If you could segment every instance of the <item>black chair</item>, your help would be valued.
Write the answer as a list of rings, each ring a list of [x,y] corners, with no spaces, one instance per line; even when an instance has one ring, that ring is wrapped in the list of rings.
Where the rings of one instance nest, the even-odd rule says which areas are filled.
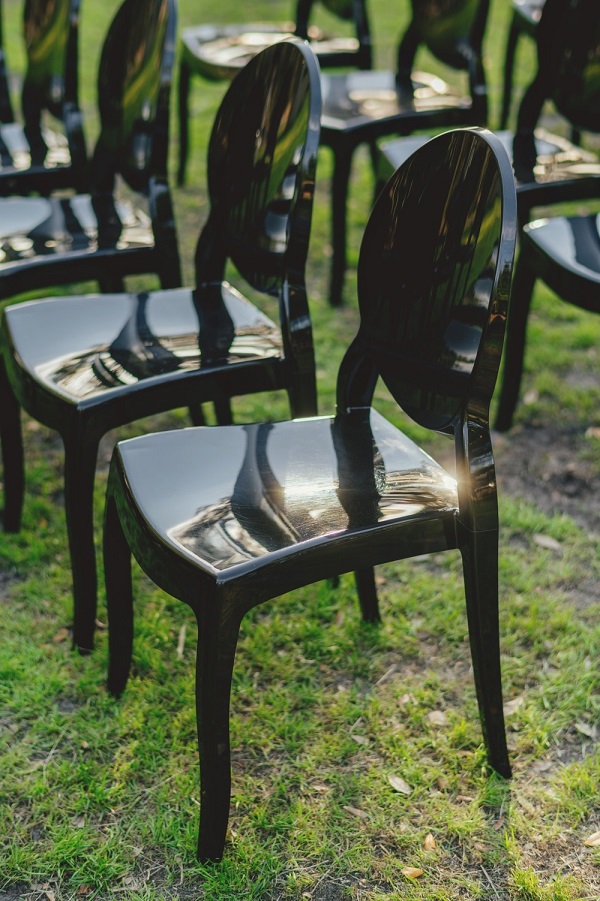
[[[506,431],[511,427],[518,399],[523,370],[527,322],[536,280],[541,280],[562,299],[582,309],[600,314],[600,222],[597,214],[557,217],[532,222],[522,229],[519,256],[515,271],[504,359],[503,374],[495,425],[497,431]],[[597,197],[600,198],[600,182]]]
[[[4,13],[2,0],[0,0],[0,123],[10,123],[14,122],[14,114],[10,94],[9,73],[6,61],[6,55],[4,47]]]
[[[600,312],[600,239],[597,215],[578,215],[534,221],[523,228],[509,318],[503,375],[495,426],[500,431],[506,431],[512,424],[522,376],[528,314],[536,279],[542,280],[563,299],[585,310]],[[555,42],[563,34],[565,42],[563,53],[555,55],[555,66],[547,65],[546,76],[551,83],[556,106],[575,127],[600,132],[600,20],[595,0],[548,0],[540,25]],[[570,200],[597,200],[600,196],[600,161],[582,166],[581,178],[559,181],[555,185],[541,184],[533,196],[537,203]],[[532,158],[531,131],[526,131],[520,150],[525,177]],[[527,124],[526,113],[532,118],[539,104],[540,88],[524,98],[534,107],[521,113],[520,119]],[[528,196],[528,204],[520,219],[527,218],[533,205]]]
[[[412,19],[399,44],[397,72],[372,71],[323,76],[323,110],[321,143],[333,150],[334,162],[332,190],[332,234],[333,254],[331,275],[330,302],[338,306],[342,301],[344,275],[346,267],[346,208],[353,155],[359,144],[369,143],[373,156],[375,140],[386,135],[463,125],[485,124],[487,117],[487,92],[481,54],[481,48],[490,0],[446,0],[442,3],[428,0],[411,0]],[[415,71],[413,62],[420,47],[426,48],[441,62],[468,74],[468,90],[457,92],[436,75]]]
[[[198,242],[196,258],[197,287],[163,292],[51,298],[7,308],[0,332],[0,432],[4,458],[5,530],[18,530],[23,500],[23,457],[19,421],[19,406],[61,434],[65,447],[65,501],[73,575],[75,613],[74,644],[83,650],[92,648],[96,603],[96,580],[92,509],[95,465],[99,440],[110,429],[154,413],[215,399],[220,405],[221,420],[227,415],[226,398],[273,389],[287,390],[295,417],[316,414],[315,363],[304,279],[319,132],[320,102],[318,66],[307,44],[295,41],[282,43],[256,57],[234,81],[217,115],[209,147],[208,175],[211,210]],[[252,288],[279,299],[280,328],[223,279],[226,260],[231,259]]]
[[[2,119],[3,124],[0,128],[0,195],[38,193],[46,194],[65,188],[87,189],[89,176],[82,115],[78,102],[78,33],[80,0],[25,0],[23,22],[27,66],[21,93],[23,126],[12,119]],[[46,125],[47,113],[52,122]]]
[[[371,40],[365,0],[320,0],[321,5],[341,19],[354,22],[356,38],[335,36],[325,32],[311,24],[313,8],[319,5],[319,0],[296,0],[296,23],[244,23],[229,25],[205,24],[184,29],[181,36],[181,53],[179,77],[179,160],[178,183],[184,183],[189,149],[189,98],[190,82],[193,75],[198,75],[210,80],[232,79],[252,56],[271,44],[292,35],[309,40],[322,68],[350,66],[368,70],[372,64]]]
[[[170,431],[118,443],[111,463],[105,516],[104,551],[109,625],[109,691],[117,697],[125,688],[132,655],[133,617],[130,552],[157,585],[191,606],[198,620],[197,711],[201,780],[201,804],[198,854],[201,860],[219,859],[223,852],[230,800],[229,701],[232,670],[240,621],[249,609],[295,588],[360,567],[356,575],[364,619],[379,620],[373,565],[457,547],[462,552],[469,630],[478,700],[491,765],[505,777],[510,775],[503,720],[498,621],[498,523],[495,473],[487,413],[500,358],[512,268],[516,227],[516,207],[511,166],[498,140],[486,131],[464,130],[444,134],[422,148],[392,178],[376,202],[363,238],[358,271],[360,327],[339,368],[336,415],[284,422]],[[370,406],[379,374],[402,409],[421,425],[454,436],[457,480]]]
[[[596,73],[599,59],[598,10],[596,0],[546,0],[537,32],[538,46],[538,69],[520,104],[516,132],[501,131],[498,136],[512,160],[516,181],[519,223],[524,226],[531,218],[534,208],[549,204],[579,200],[594,195],[600,171],[600,163],[597,154],[574,144],[565,138],[537,127],[546,101],[550,100],[569,129],[600,133],[600,92]],[[428,140],[425,135],[383,142],[378,151],[378,180],[381,185],[398,166]]]
[[[513,0],[512,4],[513,8],[512,16],[508,34],[505,54],[503,92],[500,120],[500,129],[506,129],[511,106],[513,74],[516,50],[521,37],[526,36],[535,40],[537,27],[540,20],[545,0]]]
[[[157,273],[163,288],[181,284],[179,260],[167,173],[169,94],[175,35],[175,0],[124,0],[110,27],[103,46],[98,77],[99,108],[101,128],[91,163],[92,172],[90,193],[67,196],[4,198],[0,204],[0,299],[28,291],[96,279],[102,290],[122,290],[124,276],[143,273]]]

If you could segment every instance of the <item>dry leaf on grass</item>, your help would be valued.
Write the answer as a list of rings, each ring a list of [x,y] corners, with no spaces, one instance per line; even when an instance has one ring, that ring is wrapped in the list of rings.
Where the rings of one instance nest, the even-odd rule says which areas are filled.
[[[503,707],[504,713],[505,716],[509,716],[514,713],[522,706],[524,702],[524,698],[521,696],[519,696],[505,703]]]
[[[344,806],[343,809],[355,816],[359,818],[364,820],[368,819],[368,815],[366,812],[354,807],[350,806]]]
[[[447,715],[443,711],[439,710],[432,710],[427,715],[427,719],[431,724],[441,726],[447,725],[448,721]]]
[[[420,868],[414,867],[403,867],[401,873],[406,877],[411,879],[415,879],[420,877],[424,875],[424,871]]]
[[[563,546],[555,539],[550,536],[541,534],[534,534],[533,539],[534,543],[543,548],[550,550],[561,551]]]
[[[437,845],[436,841],[432,833],[428,833],[425,837],[423,841],[423,849],[426,851],[431,851],[436,849]]]
[[[598,731],[596,726],[587,723],[581,722],[575,722],[575,729],[581,734],[593,739],[597,738]]]
[[[411,787],[408,784],[402,777],[392,774],[388,776],[388,781],[391,786],[395,791],[405,795],[410,795],[412,791]]]
[[[600,847],[600,831],[594,833],[590,836],[584,841],[584,845],[588,847]]]
[[[369,742],[367,738],[361,735],[356,735],[352,734],[351,736],[352,740],[361,745],[366,746],[370,743]]]

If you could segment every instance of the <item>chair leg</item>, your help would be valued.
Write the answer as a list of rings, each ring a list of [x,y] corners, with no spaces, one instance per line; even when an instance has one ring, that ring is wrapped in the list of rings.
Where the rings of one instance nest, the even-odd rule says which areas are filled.
[[[73,647],[78,648],[81,653],[86,653],[93,649],[93,637],[96,617],[97,583],[93,523],[93,502],[95,470],[97,453],[97,442],[86,440],[79,433],[65,437],[65,509],[72,569],[74,606]]]
[[[535,280],[535,274],[525,261],[522,247],[514,272],[510,307],[508,316],[504,349],[504,363],[501,389],[495,423],[495,430],[506,431],[511,427],[518,398],[523,369],[523,364],[526,341],[526,329]]]
[[[503,94],[499,128],[501,131],[507,127],[512,97],[512,83],[514,67],[514,61],[517,43],[519,38],[520,30],[517,21],[513,17],[509,31],[507,42],[505,57],[504,75]]]
[[[219,398],[215,399],[214,404],[215,417],[218,425],[229,425],[233,424],[233,418],[230,398],[224,396]]]
[[[187,64],[182,61],[180,65],[178,91],[179,147],[179,160],[177,178],[177,183],[180,187],[185,182],[187,162],[189,150],[189,92],[191,72]]]
[[[332,188],[332,260],[330,290],[330,304],[335,307],[341,305],[343,301],[343,286],[346,267],[346,240],[347,200],[352,158],[352,150],[344,149],[337,149],[334,155],[334,166]]]
[[[462,556],[470,644],[480,716],[490,764],[500,775],[510,779],[511,771],[505,733],[501,676],[498,601],[498,533],[494,531],[468,532],[461,550]]]
[[[355,579],[362,616],[364,621],[370,623],[378,623],[381,619],[379,609],[374,570],[372,567],[358,570],[354,573]]]
[[[231,681],[240,621],[223,612],[221,598],[215,596],[202,599],[201,609],[197,611],[198,629],[196,700],[201,789],[200,821],[198,843],[198,859],[202,862],[221,860],[223,853],[229,816],[231,780],[229,729]]]
[[[107,494],[105,511],[103,539],[106,594],[108,621],[109,654],[107,688],[110,694],[117,698],[123,693],[129,676],[132,656],[133,636],[133,601],[131,575],[131,553],[120,522],[114,498],[111,494]]]
[[[11,389],[2,360],[0,358],[0,442],[2,453],[4,476],[4,531],[15,533],[20,530],[23,506],[25,481],[23,448],[20,413],[20,406]]]
[[[98,283],[101,293],[123,293],[125,290],[125,284],[122,276],[108,272],[98,277]]]

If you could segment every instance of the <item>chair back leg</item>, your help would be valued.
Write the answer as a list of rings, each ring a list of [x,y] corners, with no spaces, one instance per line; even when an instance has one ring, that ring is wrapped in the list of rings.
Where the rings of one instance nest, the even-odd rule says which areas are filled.
[[[0,443],[2,452],[4,491],[4,531],[14,533],[20,531],[24,496],[25,479],[20,407],[12,391],[3,362],[0,357]]]

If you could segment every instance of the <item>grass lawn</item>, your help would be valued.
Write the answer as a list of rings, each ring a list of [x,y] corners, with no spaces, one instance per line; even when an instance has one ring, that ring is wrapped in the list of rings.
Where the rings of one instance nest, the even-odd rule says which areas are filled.
[[[62,448],[57,436],[25,417],[27,492],[22,533],[0,537],[0,901],[82,899],[235,899],[364,901],[489,899],[493,901],[580,901],[600,899],[600,703],[598,689],[600,573],[600,319],[570,307],[540,288],[535,295],[522,402],[512,431],[497,440],[501,527],[501,628],[506,709],[514,778],[507,784],[486,767],[471,671],[459,554],[450,553],[381,567],[378,572],[383,622],[378,628],[361,623],[351,575],[335,590],[323,582],[256,608],[244,621],[235,669],[232,702],[233,781],[229,841],[222,864],[200,867],[195,858],[199,795],[194,708],[194,620],[187,607],[160,592],[135,568],[136,632],[133,674],[124,697],[116,703],[104,690],[108,637],[100,627],[94,654],[83,658],[70,651],[70,574],[62,498]],[[350,263],[344,308],[334,312],[326,302],[330,160],[326,149],[321,154],[307,277],[315,332],[321,412],[333,411],[336,368],[357,324],[354,268],[373,190],[367,155],[357,154],[350,203]],[[185,277],[191,283],[194,242],[207,211],[204,157],[209,130],[225,86],[195,81],[193,89],[192,158],[186,189],[174,191]],[[102,36],[118,1],[83,0],[81,32],[82,89],[90,143],[93,138],[94,76]],[[253,2],[180,0],[180,25],[218,20],[289,18],[292,0]],[[511,0],[493,0],[485,50],[494,125],[499,111],[499,83]],[[408,17],[408,2],[370,1],[378,65],[391,65],[395,38]],[[96,502],[99,535],[109,456],[116,438],[188,424],[183,409],[109,435],[101,446]],[[287,399],[276,395],[235,401],[236,420],[286,417]],[[18,34],[21,0],[6,0],[4,14],[11,70],[22,67]],[[406,422],[407,431],[435,454],[449,453],[449,443]],[[534,61],[530,47],[519,53],[518,82],[525,83]],[[386,414],[405,423],[381,388],[377,403]],[[174,164],[177,133],[171,134]]]

